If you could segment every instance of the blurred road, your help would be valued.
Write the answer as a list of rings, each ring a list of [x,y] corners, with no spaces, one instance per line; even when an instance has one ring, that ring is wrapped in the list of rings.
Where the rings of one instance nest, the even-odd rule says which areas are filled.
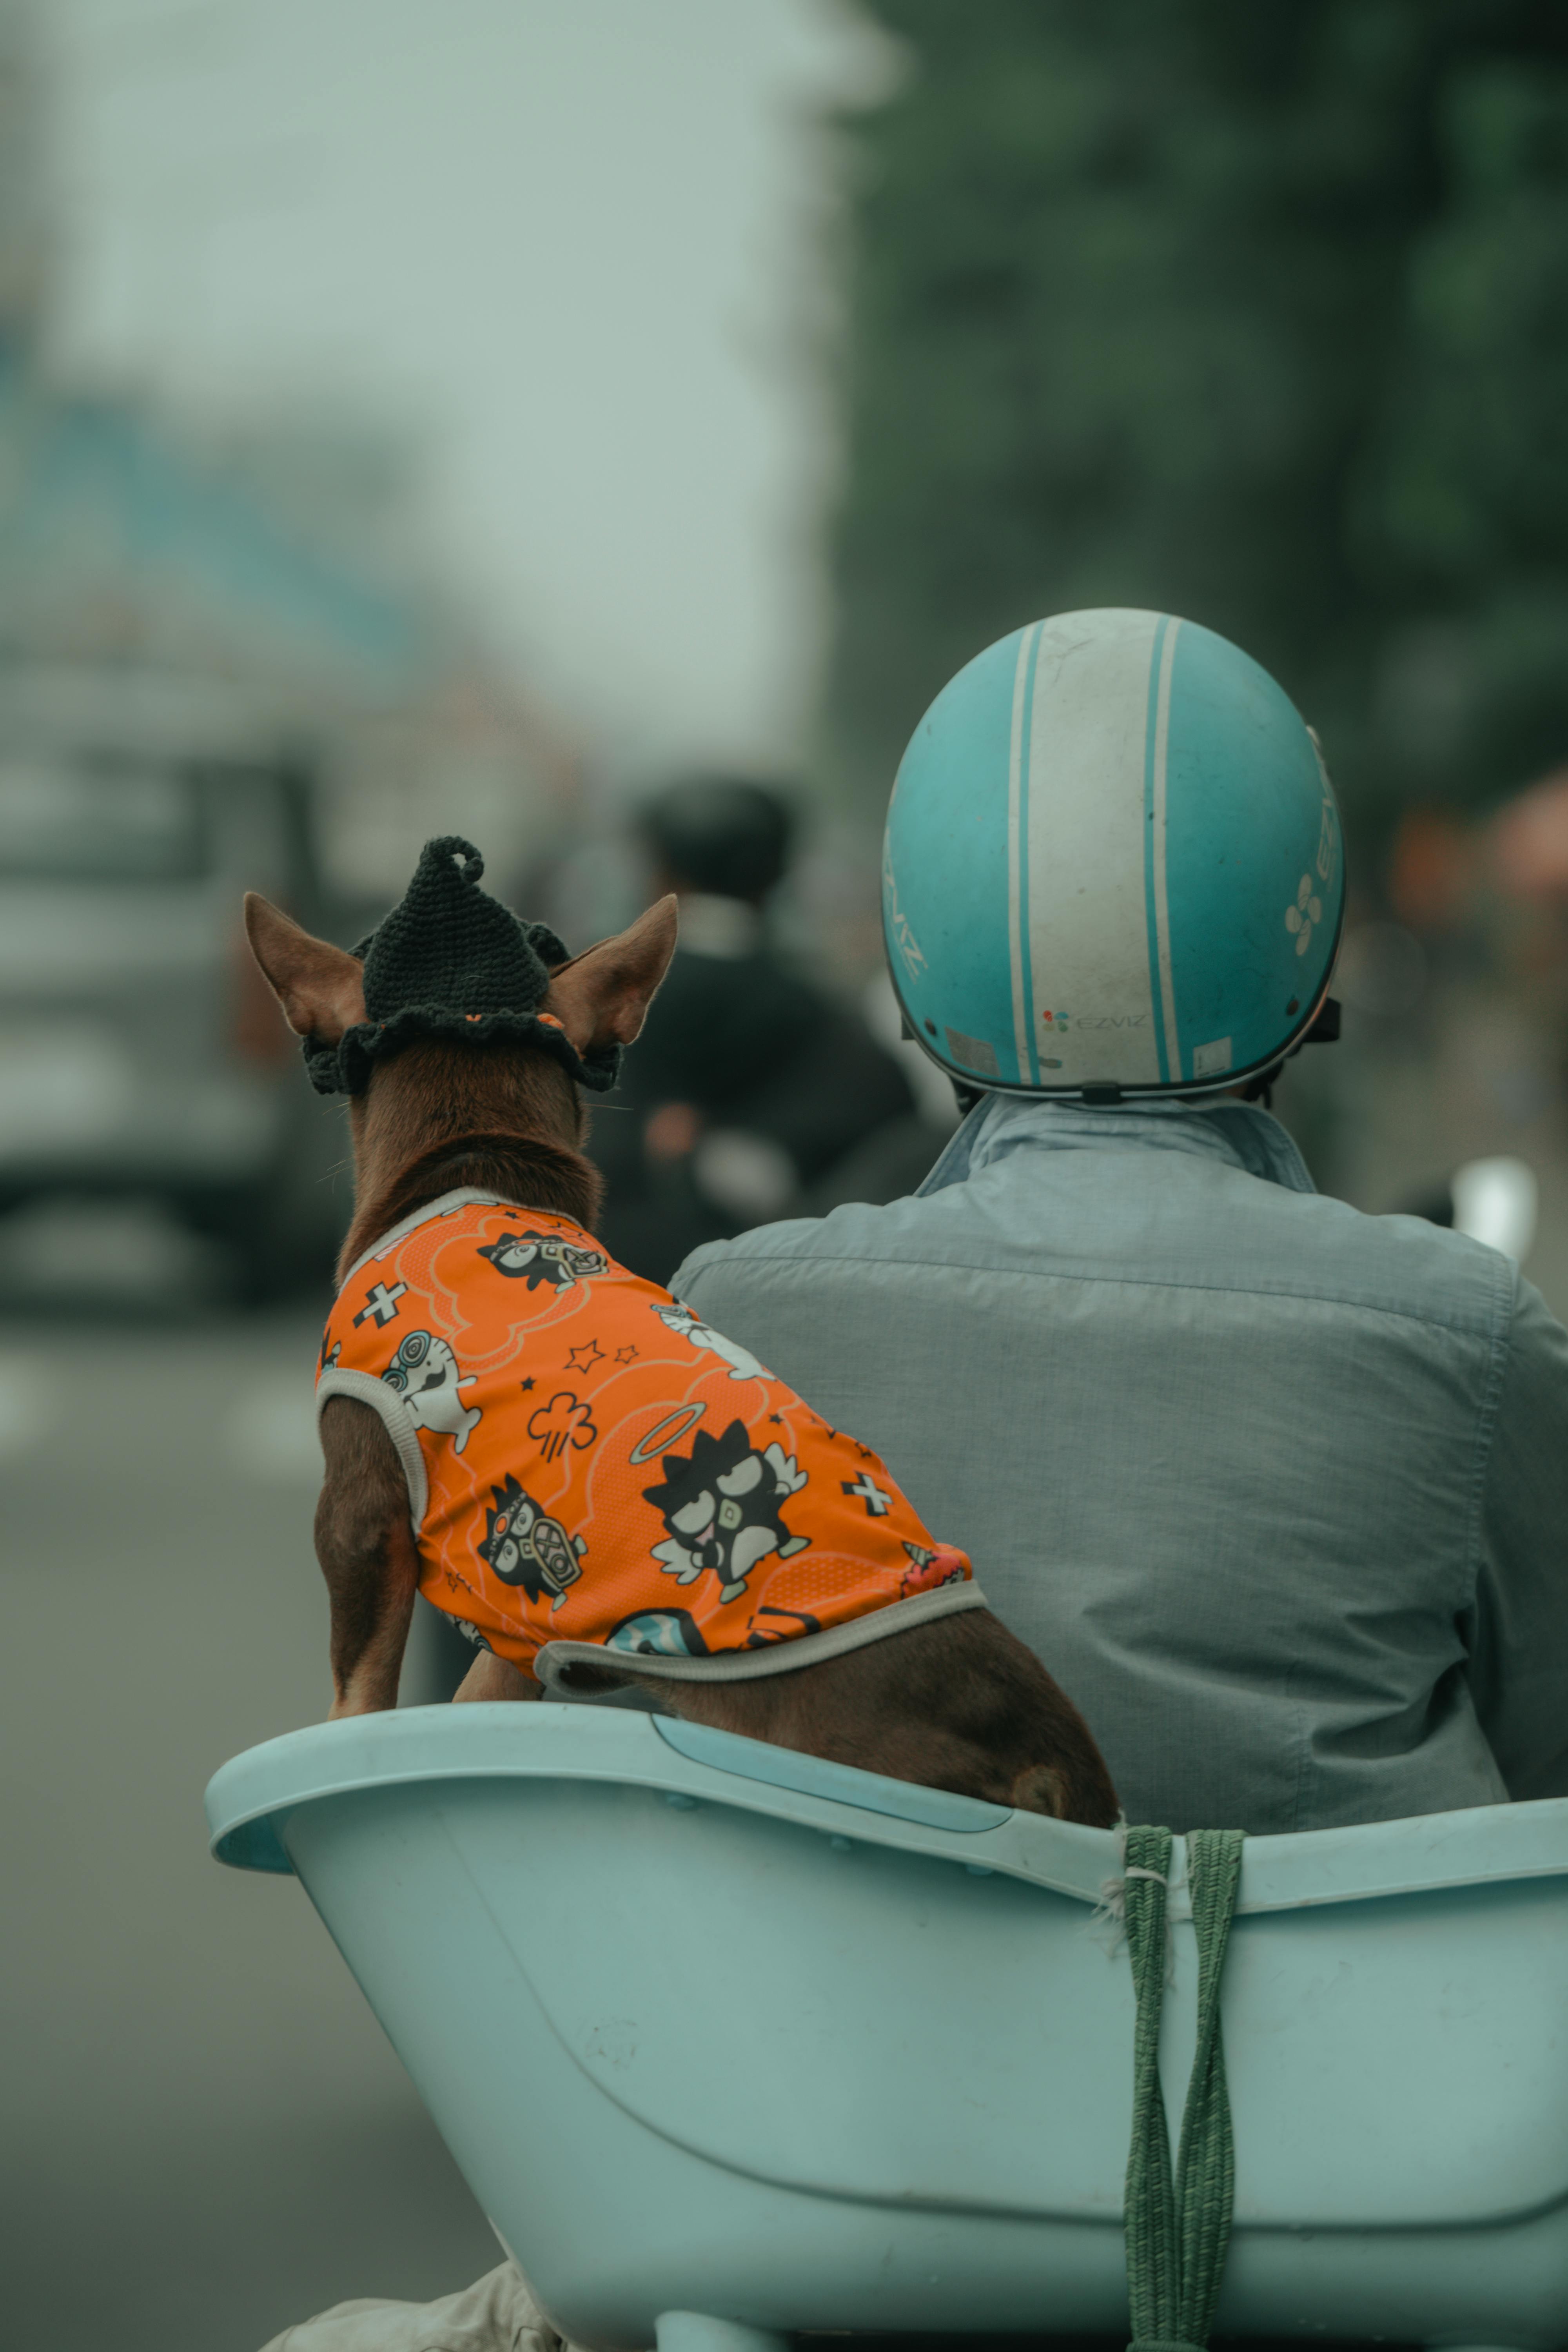
[[[320,1717],[326,1707],[325,1602],[309,1539],[319,1465],[309,1409],[318,1323],[305,1309],[286,1318],[153,1325],[51,1319],[0,1322],[0,1492],[5,1496],[0,1701],[9,1791],[5,1808],[5,2338],[11,2344],[74,2352],[249,2352],[288,2323],[356,2294],[431,2297],[467,2283],[500,2260],[496,2243],[300,1887],[222,1870],[206,1857],[200,1793],[214,1768],[242,1747]]]

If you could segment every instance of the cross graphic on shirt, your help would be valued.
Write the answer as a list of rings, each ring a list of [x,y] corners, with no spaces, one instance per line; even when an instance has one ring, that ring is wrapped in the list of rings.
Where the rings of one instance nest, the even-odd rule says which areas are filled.
[[[373,1318],[379,1327],[384,1327],[397,1317],[396,1301],[406,1292],[406,1285],[398,1281],[389,1289],[384,1283],[378,1282],[368,1296],[365,1307],[353,1318],[355,1328]]]
[[[868,1472],[862,1472],[857,1480],[841,1482],[841,1490],[847,1495],[854,1495],[864,1501],[868,1517],[885,1516],[891,1507],[892,1496],[880,1487]]]

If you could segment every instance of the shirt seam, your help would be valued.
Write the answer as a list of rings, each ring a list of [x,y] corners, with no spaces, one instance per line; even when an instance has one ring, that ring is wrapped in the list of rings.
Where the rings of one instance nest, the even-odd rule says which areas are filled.
[[[729,1243],[702,1245],[722,1249],[725,1268],[738,1264],[778,1267],[883,1266],[904,1272],[918,1267],[936,1272],[993,1272],[1024,1283],[1068,1282],[1241,1297],[1261,1297],[1307,1302],[1384,1317],[1423,1328],[1443,1330],[1496,1342],[1496,1311],[1470,1324],[1381,1303],[1355,1299],[1327,1292],[1294,1289],[1265,1283],[1198,1282],[1152,1276],[1134,1277],[1109,1273],[1040,1272],[1033,1268],[953,1257],[898,1259],[863,1254],[801,1254],[795,1256],[735,1251]],[[700,1266],[687,1276],[689,1285],[717,1267]]]

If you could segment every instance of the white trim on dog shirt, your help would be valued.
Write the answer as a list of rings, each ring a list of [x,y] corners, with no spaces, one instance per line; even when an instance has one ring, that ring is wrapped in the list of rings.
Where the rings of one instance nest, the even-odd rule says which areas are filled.
[[[570,1686],[573,1667],[581,1664],[626,1676],[700,1681],[730,1681],[797,1670],[956,1612],[989,1606],[984,1595],[971,1580],[914,1595],[814,1634],[796,1636],[753,1650],[731,1651],[705,1657],[684,1657],[636,1654],[595,1642],[552,1641],[544,1643],[532,1661],[535,1677],[547,1692],[563,1682]]]
[[[429,1502],[426,1472],[414,1418],[405,1402],[378,1377],[353,1369],[331,1367],[322,1371],[315,1391],[318,1427],[322,1406],[333,1396],[347,1396],[365,1403],[380,1416],[395,1445],[405,1479],[413,1530],[417,1542]]]
[[[348,1267],[334,1297],[334,1305],[344,1288],[364,1266],[375,1261],[421,1224],[469,1205],[515,1208],[520,1214],[535,1213],[509,1197],[480,1188],[463,1187],[455,1189],[410,1212],[388,1229]]]

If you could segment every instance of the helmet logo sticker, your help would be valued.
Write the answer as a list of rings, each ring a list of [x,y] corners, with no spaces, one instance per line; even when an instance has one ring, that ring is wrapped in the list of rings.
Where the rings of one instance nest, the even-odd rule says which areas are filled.
[[[1066,1012],[1057,1012],[1047,1010],[1041,1013],[1040,1019],[1043,1025],[1057,1034],[1066,1034],[1070,1026],[1070,1015]]]
[[[899,904],[890,856],[885,856],[882,878],[888,905],[888,922],[901,960],[911,982],[917,982],[927,961]]]
[[[1300,879],[1294,903],[1287,908],[1284,919],[1286,929],[1296,936],[1296,952],[1299,957],[1306,954],[1316,926],[1321,921],[1323,909],[1321,898],[1312,890],[1310,874],[1304,873]]]
[[[1198,1079],[1228,1072],[1233,1066],[1233,1040],[1229,1035],[1197,1046],[1193,1053],[1193,1077]]]

